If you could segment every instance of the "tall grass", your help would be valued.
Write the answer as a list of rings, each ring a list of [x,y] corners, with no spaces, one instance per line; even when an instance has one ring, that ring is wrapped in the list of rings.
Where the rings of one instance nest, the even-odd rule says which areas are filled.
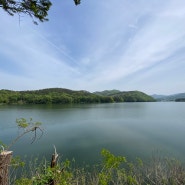
[[[27,170],[23,170],[20,178],[16,179],[16,178],[13,179],[12,184],[19,185],[49,185],[51,181],[54,181],[56,185],[185,185],[185,170],[183,166],[178,160],[172,159],[156,156],[151,158],[151,162],[145,162],[138,158],[133,162],[129,162],[125,157],[121,156],[116,156],[111,153],[107,150],[104,149],[101,151],[102,159],[101,163],[93,166],[90,169],[85,167],[80,168],[76,168],[73,162],[68,160],[59,163],[55,168],[51,168],[49,162],[43,159],[40,163],[37,159],[29,163],[29,168],[24,168]]]

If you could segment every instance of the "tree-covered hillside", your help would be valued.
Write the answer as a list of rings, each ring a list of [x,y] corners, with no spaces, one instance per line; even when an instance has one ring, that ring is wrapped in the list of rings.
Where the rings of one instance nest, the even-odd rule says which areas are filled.
[[[102,94],[100,95],[86,91],[80,90],[82,91],[76,91],[68,89],[58,88],[51,88],[49,89],[36,90],[28,91],[18,91],[4,90],[0,90],[0,103],[3,104],[59,104],[80,103],[103,103],[124,102],[142,102],[153,101],[155,100],[151,97],[141,92],[137,91],[124,92],[116,91],[111,93],[107,93],[107,95]]]
[[[113,98],[114,100],[114,102],[151,102],[155,101],[155,99],[148,95],[142,92],[138,91],[123,91],[123,92],[116,90],[109,90],[111,91],[105,90],[107,91],[98,92],[98,94],[102,95],[103,96],[109,96]],[[96,91],[95,94],[97,94],[97,93]]]
[[[163,95],[152,95],[153,98],[157,100],[155,101],[180,101],[178,100],[182,101],[182,99],[185,99],[185,93],[177,93],[179,94],[165,95],[167,96]]]
[[[114,95],[121,92],[122,91],[116,90],[106,90],[102,91],[98,91],[94,92],[94,94],[104,96],[109,96]]]

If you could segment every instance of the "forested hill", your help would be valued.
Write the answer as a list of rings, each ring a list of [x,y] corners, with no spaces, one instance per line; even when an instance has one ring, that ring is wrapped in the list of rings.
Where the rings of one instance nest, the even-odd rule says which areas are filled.
[[[99,94],[98,95],[111,97],[113,98],[115,102],[152,102],[156,100],[152,97],[142,92],[138,91],[124,91],[122,92],[117,90],[113,90],[107,91],[108,90],[100,92],[95,92],[95,94]]]
[[[185,93],[177,93],[179,94],[165,95],[152,95],[153,98],[157,101],[178,101],[176,102],[181,101],[185,102]]]
[[[81,91],[76,91],[68,89],[60,88],[51,88],[47,89],[38,90],[26,91],[18,91],[4,90],[0,90],[0,103],[3,104],[59,104],[80,103],[103,103],[124,102],[148,102],[155,101],[152,97],[145,94],[141,92],[137,91],[122,92],[117,90],[109,91],[98,92],[92,93],[83,90]]]

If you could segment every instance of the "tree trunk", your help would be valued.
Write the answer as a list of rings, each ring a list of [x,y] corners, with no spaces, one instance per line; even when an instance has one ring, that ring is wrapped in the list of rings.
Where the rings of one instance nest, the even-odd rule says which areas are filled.
[[[51,168],[55,168],[57,165],[57,161],[59,156],[58,155],[56,151],[55,145],[54,147],[55,151],[53,155],[52,153],[51,165],[50,166]],[[49,183],[49,185],[56,185],[56,181],[53,179],[51,179]]]
[[[0,185],[9,185],[9,177],[8,168],[9,168],[12,156],[12,153],[14,152],[10,151],[2,151],[0,154]]]

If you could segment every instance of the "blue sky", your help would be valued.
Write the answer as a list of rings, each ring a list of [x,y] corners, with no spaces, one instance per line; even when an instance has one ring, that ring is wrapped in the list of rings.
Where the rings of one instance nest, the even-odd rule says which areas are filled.
[[[33,24],[31,19],[23,14],[20,18],[16,15],[12,17],[2,10],[0,10],[0,20],[1,24],[0,39],[0,89],[25,90],[39,89],[56,87],[67,88],[75,90],[86,90],[91,92],[104,90],[117,89],[124,91],[135,90],[143,91],[148,94],[171,94],[185,92],[185,0],[116,0],[102,1],[83,0],[79,6],[75,6],[72,0],[63,1],[63,0],[53,1],[53,5],[49,13],[49,22],[41,23],[37,26]]]

